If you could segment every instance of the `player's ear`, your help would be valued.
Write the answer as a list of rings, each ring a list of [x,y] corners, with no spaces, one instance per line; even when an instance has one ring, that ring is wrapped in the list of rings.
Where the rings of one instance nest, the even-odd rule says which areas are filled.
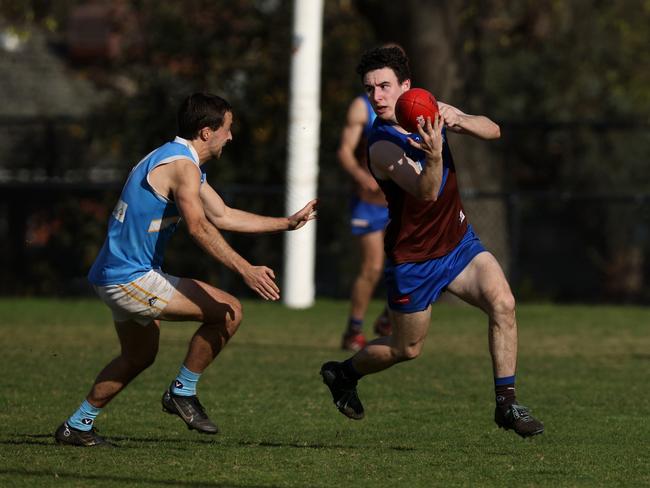
[[[200,139],[203,141],[207,141],[209,137],[210,129],[207,127],[205,127],[201,129],[199,133]]]
[[[407,79],[403,81],[402,86],[402,91],[404,92],[410,89],[411,87],[411,80],[409,79]]]

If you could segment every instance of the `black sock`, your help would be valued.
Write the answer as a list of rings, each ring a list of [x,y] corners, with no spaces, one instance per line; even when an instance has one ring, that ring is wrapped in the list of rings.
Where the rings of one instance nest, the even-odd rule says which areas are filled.
[[[359,373],[353,365],[352,362],[352,357],[341,363],[341,370],[345,378],[350,380],[357,381],[363,377],[363,374]]]

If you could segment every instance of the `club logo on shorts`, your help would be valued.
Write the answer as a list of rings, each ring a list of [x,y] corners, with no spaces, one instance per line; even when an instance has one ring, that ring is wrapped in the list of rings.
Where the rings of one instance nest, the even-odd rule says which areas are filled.
[[[405,295],[403,296],[394,297],[392,300],[393,304],[404,305],[409,304],[411,300],[409,295]]]
[[[152,308],[158,299],[158,297],[153,297],[148,299],[149,306],[152,306]]]
[[[370,226],[370,224],[369,220],[365,219],[357,218],[352,218],[350,222],[351,222],[351,226],[355,227],[366,228]]]

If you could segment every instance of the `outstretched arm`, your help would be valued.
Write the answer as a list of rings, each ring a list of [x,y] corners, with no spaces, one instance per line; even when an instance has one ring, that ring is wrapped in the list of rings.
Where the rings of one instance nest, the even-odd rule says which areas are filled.
[[[468,134],[478,138],[487,140],[500,138],[500,127],[494,122],[487,117],[482,115],[470,115],[451,105],[438,101],[439,111],[447,128],[452,131],[463,134]]]
[[[254,266],[249,263],[232,248],[225,240],[219,231],[207,218],[199,195],[200,187],[200,176],[196,167],[192,162],[185,160],[180,160],[166,166],[165,170],[170,189],[181,214],[186,223],[190,235],[205,252],[232,270],[240,274],[247,285],[262,297],[268,300],[279,300],[279,289],[274,280],[275,276],[273,270],[264,266]]]
[[[267,233],[299,229],[316,217],[317,200],[312,200],[299,211],[288,217],[272,217],[264,216],[229,207],[225,204],[220,196],[207,182],[200,187],[200,195],[205,213],[209,221],[216,227],[223,230],[245,233]]]

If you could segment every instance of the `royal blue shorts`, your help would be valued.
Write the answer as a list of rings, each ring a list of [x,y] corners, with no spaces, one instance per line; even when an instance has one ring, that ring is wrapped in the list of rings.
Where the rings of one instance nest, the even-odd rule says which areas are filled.
[[[454,279],[458,276],[474,257],[485,250],[479,239],[474,233],[472,227],[468,226],[467,232],[459,243],[451,252],[444,256],[426,261],[416,263],[392,264],[388,259],[385,268],[385,279],[387,290],[387,298],[389,308],[398,312],[409,313],[425,310],[432,303],[436,301],[439,296]]]
[[[377,231],[384,230],[388,222],[388,209],[384,206],[365,202],[354,196],[350,202],[350,210],[351,216],[350,220],[352,235],[362,235]]]

